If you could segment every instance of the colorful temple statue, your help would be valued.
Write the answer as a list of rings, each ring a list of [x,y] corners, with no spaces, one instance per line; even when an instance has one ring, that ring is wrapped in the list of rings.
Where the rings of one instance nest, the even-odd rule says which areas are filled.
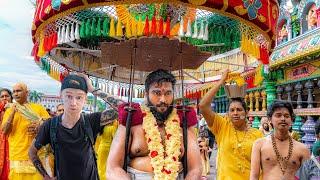
[[[308,29],[309,30],[311,30],[317,27],[317,19],[316,6],[314,3],[310,8],[307,15]]]
[[[279,33],[279,39],[278,37],[279,43],[282,43],[288,41],[288,32],[286,24],[284,24],[281,29]]]

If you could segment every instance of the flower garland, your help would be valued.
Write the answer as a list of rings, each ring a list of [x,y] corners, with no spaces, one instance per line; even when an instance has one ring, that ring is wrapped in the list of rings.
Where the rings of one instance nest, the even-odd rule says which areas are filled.
[[[146,115],[143,120],[143,128],[146,134],[145,135],[147,141],[149,153],[149,157],[151,158],[151,164],[153,168],[154,172],[154,178],[152,179],[159,180],[174,180],[177,178],[180,164],[179,160],[181,144],[181,138],[182,136],[180,124],[179,117],[175,108],[165,122],[165,130],[166,134],[165,143],[165,148],[162,142],[162,140],[155,117],[153,115],[148,108],[144,107],[142,109],[144,114]]]

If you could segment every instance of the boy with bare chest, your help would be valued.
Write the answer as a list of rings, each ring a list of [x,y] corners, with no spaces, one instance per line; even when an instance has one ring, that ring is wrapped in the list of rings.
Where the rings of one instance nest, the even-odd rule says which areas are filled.
[[[250,179],[255,180],[259,179],[260,169],[262,170],[262,178],[265,180],[294,180],[296,171],[298,170],[302,163],[304,161],[310,158],[310,154],[309,151],[305,145],[299,142],[294,140],[290,135],[289,130],[292,124],[292,121],[294,118],[293,110],[291,104],[284,102],[274,102],[269,108],[267,113],[268,117],[271,121],[274,129],[274,133],[264,138],[257,140],[253,146],[251,162],[251,168]]]

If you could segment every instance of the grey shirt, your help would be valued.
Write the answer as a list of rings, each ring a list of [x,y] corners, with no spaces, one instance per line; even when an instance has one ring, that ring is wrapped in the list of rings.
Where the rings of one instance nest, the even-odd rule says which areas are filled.
[[[297,178],[301,180],[319,180],[320,178],[320,169],[319,164],[320,160],[320,156],[316,157],[312,157],[311,159],[305,161],[297,172],[296,175]]]

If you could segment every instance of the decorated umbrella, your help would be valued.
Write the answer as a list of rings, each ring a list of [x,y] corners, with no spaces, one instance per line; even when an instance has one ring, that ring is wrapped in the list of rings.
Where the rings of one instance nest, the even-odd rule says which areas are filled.
[[[275,29],[279,11],[277,1],[273,0],[187,0],[159,1],[137,0],[133,1],[71,0],[37,0],[36,9],[32,29],[32,33],[34,45],[32,53],[37,63],[52,77],[57,80],[62,80],[69,71],[84,71],[90,75],[104,79],[104,84],[99,84],[105,91],[114,94],[129,96],[128,101],[132,101],[133,96],[142,97],[142,89],[137,91],[133,86],[141,87],[147,74],[152,71],[159,68],[169,70],[179,79],[176,94],[182,98],[189,94],[195,96],[193,92],[184,92],[189,83],[191,88],[199,84],[203,88],[208,89],[206,82],[215,80],[218,71],[227,67],[239,73],[247,73],[251,66],[260,62],[267,65],[269,60],[269,55],[275,43]],[[128,108],[127,137],[130,133],[130,124],[133,108]],[[183,117],[183,132],[185,149],[187,149],[186,120]],[[184,165],[185,175],[187,170],[186,163],[187,157],[184,155]],[[115,92],[114,86],[118,86],[118,93]],[[126,151],[128,146],[128,137],[126,143]]]

